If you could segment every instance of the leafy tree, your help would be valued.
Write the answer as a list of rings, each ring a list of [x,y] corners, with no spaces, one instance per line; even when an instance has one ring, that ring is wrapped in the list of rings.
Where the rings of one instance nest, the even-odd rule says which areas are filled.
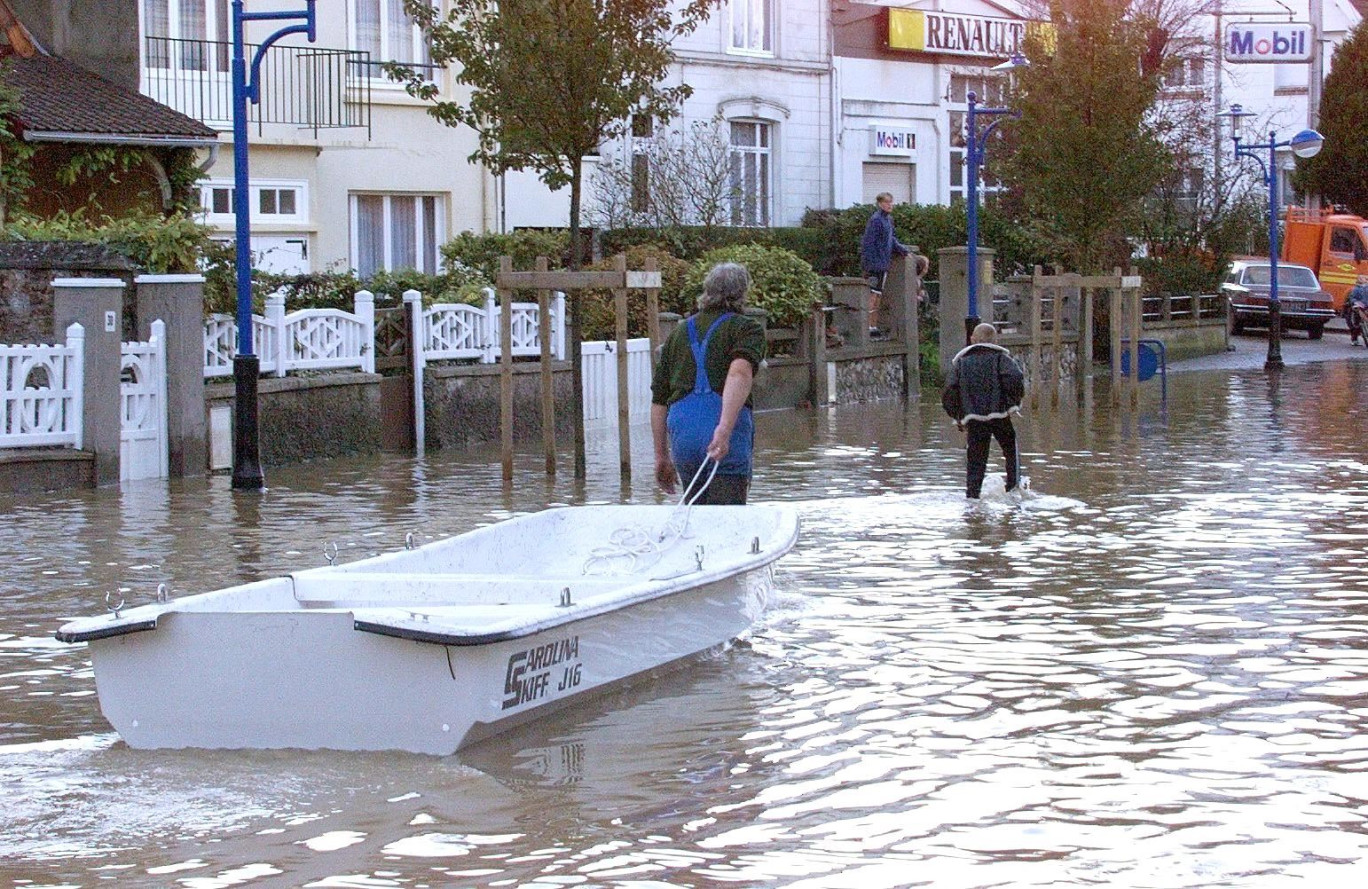
[[[1066,263],[1083,271],[1095,271],[1130,258],[1129,236],[1137,231],[1142,201],[1169,171],[1169,156],[1151,112],[1159,92],[1162,48],[1156,50],[1153,20],[1127,16],[1125,0],[1056,0],[1051,6],[1054,34],[1030,33],[1025,47],[1032,66],[1017,71],[1014,104],[1022,113],[1020,120],[1004,128],[1003,178],[1012,183],[1023,210]]]
[[[429,0],[404,0],[404,8],[423,29],[435,64],[456,66],[455,81],[471,90],[465,102],[439,99],[439,88],[419,71],[395,63],[385,66],[390,75],[405,81],[408,93],[433,103],[429,113],[448,126],[468,126],[476,132],[478,149],[469,157],[496,173],[530,169],[553,191],[569,185],[570,268],[580,266],[580,216],[583,159],[626,131],[634,114],[668,122],[691,90],[687,85],[663,86],[674,59],[671,41],[694,30],[719,0],[503,0],[450,0],[445,19]],[[580,373],[579,296],[570,293],[569,322],[575,413],[575,476],[585,476]]]
[[[583,158],[596,152],[601,144],[623,134],[633,114],[648,115],[658,121],[668,121],[691,91],[687,85],[663,86],[674,59],[670,41],[695,30],[718,0],[689,0],[681,6],[670,0],[451,0],[445,20],[428,0],[404,0],[404,6],[430,40],[432,60],[439,65],[455,64],[455,81],[471,89],[467,102],[438,99],[438,87],[419,72],[401,65],[387,65],[390,74],[406,81],[409,94],[434,102],[429,112],[446,126],[468,125],[478,136],[478,148],[469,158],[496,172],[531,169],[551,188],[570,187],[570,262],[573,269],[579,265],[579,227]]]
[[[1368,119],[1368,21],[1360,23],[1335,50],[1330,71],[1324,82],[1318,128],[1325,137],[1324,147],[1316,157],[1298,162],[1294,180],[1299,190],[1320,195],[1328,202],[1344,205],[1359,216],[1368,216],[1368,141],[1365,137],[1365,123]]]

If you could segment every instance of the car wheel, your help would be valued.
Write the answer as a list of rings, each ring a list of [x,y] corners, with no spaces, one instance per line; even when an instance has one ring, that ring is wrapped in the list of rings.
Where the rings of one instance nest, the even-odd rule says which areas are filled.
[[[1245,325],[1241,318],[1236,314],[1232,313],[1230,326],[1232,335],[1241,335],[1244,331]]]
[[[1324,324],[1320,325],[1314,325],[1308,328],[1308,336],[1310,340],[1318,340],[1322,339],[1324,331]]]

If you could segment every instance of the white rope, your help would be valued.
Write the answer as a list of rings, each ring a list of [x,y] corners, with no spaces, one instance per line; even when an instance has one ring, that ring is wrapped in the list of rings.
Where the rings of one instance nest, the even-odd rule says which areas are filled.
[[[651,531],[639,525],[621,527],[610,533],[608,544],[593,549],[583,568],[583,574],[630,574],[645,570],[655,564],[670,548],[687,535],[689,516],[693,506],[711,483],[717,472],[720,463],[706,455],[704,460],[681,495],[680,499],[659,531]],[[712,468],[703,482],[695,491],[694,486],[710,463]]]

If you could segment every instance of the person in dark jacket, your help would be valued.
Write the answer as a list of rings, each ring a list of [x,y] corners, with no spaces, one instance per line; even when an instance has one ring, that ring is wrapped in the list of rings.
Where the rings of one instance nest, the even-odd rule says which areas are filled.
[[[966,497],[979,499],[985,475],[991,440],[995,438],[1003,452],[1006,465],[1006,491],[1012,491],[1018,486],[1020,473],[1016,437],[1010,414],[1017,413],[1024,394],[1024,372],[1006,348],[995,344],[996,330],[992,324],[982,322],[972,332],[970,344],[954,357],[942,397],[943,408],[955,421],[958,429],[967,433]]]
[[[881,333],[878,322],[884,283],[891,265],[893,255],[907,255],[910,251],[896,239],[891,214],[893,199],[892,193],[884,192],[876,196],[876,209],[868,221],[860,246],[861,265],[871,292],[870,326],[872,335]]]

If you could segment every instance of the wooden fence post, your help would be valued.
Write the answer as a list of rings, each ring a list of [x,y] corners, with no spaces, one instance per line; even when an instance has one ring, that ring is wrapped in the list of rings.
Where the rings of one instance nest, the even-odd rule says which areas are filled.
[[[540,352],[541,409],[546,473],[552,476],[556,475],[556,443],[552,357],[550,290],[541,287],[537,291]],[[547,257],[539,256],[534,263],[537,272],[546,272],[549,268]]]
[[[661,345],[660,312],[660,287],[647,287],[646,292],[647,330],[650,343],[650,366],[653,373],[657,362],[657,351]],[[659,271],[657,257],[652,254],[647,256],[644,270],[649,273]]]
[[[1131,284],[1130,291],[1131,314],[1130,323],[1131,330],[1130,341],[1130,400],[1133,408],[1138,407],[1139,385],[1139,354],[1143,307],[1143,290],[1134,279],[1137,273],[1137,269],[1131,268],[1130,280],[1122,283]],[[1118,267],[1117,272],[1119,277],[1120,270]]]
[[[498,292],[500,303],[500,346],[501,440],[502,476],[504,481],[511,481],[513,477],[513,402],[512,379],[512,306],[513,290],[500,288]],[[510,256],[500,256],[500,271],[504,276],[512,272],[512,261]]]
[[[1037,408],[1039,404],[1039,392],[1042,382],[1041,352],[1042,326],[1042,304],[1046,287],[1043,277],[1038,274],[1032,279],[1030,328],[1031,346],[1031,409]],[[1037,266],[1037,274],[1041,270]]]
[[[629,375],[628,360],[628,305],[626,283],[626,254],[618,254],[614,260],[614,270],[622,275],[621,282],[613,289],[615,322],[618,400],[618,430],[620,467],[622,480],[631,480]]]

